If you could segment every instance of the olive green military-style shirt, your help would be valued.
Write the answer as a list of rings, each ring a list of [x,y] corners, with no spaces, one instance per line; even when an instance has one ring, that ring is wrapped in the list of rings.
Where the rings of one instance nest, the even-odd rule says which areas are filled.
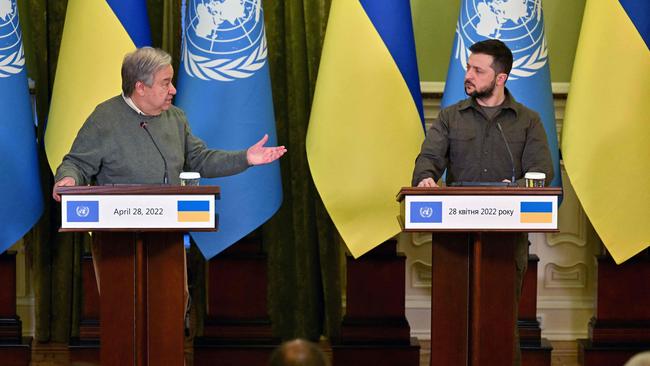
[[[542,172],[546,174],[546,182],[552,181],[554,171],[545,131],[538,114],[516,101],[506,88],[505,99],[491,119],[473,97],[469,98],[443,109],[433,123],[427,134],[415,163],[412,181],[414,186],[426,178],[432,178],[437,182],[447,168],[446,181],[448,185],[454,182],[499,182],[512,179],[512,164],[503,139],[496,125],[500,124],[513,156],[517,185],[524,186],[523,177],[526,172]]]

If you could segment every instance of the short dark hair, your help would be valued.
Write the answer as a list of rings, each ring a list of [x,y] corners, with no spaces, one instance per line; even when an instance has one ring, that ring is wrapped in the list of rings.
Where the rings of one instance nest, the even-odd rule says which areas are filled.
[[[493,57],[492,68],[496,73],[504,73],[509,75],[512,68],[513,60],[513,56],[511,50],[502,41],[495,39],[489,39],[487,40],[481,41],[474,44],[469,48],[472,53],[489,55]]]

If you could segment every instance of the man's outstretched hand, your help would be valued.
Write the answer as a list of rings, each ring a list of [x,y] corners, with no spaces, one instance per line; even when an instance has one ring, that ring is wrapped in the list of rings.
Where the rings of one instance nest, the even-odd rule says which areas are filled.
[[[280,158],[288,150],[283,146],[271,147],[267,147],[263,146],[268,140],[268,134],[265,134],[263,138],[252,146],[248,148],[247,153],[247,160],[250,165],[256,165],[267,164],[272,162]]]

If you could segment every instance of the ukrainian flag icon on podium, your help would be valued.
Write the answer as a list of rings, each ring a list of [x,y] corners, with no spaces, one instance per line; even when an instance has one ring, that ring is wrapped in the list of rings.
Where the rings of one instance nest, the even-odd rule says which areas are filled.
[[[527,202],[525,201],[520,203],[520,223],[552,223],[553,215],[553,206],[552,202]]]
[[[189,201],[179,200],[177,205],[178,211],[178,222],[210,222],[210,211],[209,209],[210,205],[210,201]]]

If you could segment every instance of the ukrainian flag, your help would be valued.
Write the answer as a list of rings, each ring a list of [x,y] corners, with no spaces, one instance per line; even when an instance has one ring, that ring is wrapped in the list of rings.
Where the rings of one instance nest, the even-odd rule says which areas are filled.
[[[0,219],[2,223],[0,230],[0,254],[10,247],[28,231],[41,216],[43,209],[43,202],[39,175],[36,139],[26,73],[22,34],[16,1],[4,1],[4,7],[0,5],[0,107],[3,117],[0,127],[0,173],[4,177],[0,181],[0,191],[4,197],[0,209]]]
[[[45,148],[51,169],[55,171],[70,148],[78,130],[97,105],[121,92],[121,78],[120,73],[122,61],[126,53],[133,51],[137,47],[152,45],[145,0],[69,0],[63,32],[45,138]]]
[[[650,245],[650,188],[650,171],[648,163],[650,158],[650,127],[648,115],[648,100],[650,96],[650,2],[646,0],[588,0],[586,4],[565,114],[562,141],[563,160],[570,180],[583,207],[598,234],[616,262],[622,263]]]
[[[401,186],[409,186],[414,162],[424,137],[421,94],[417,69],[410,8],[408,1],[398,0],[375,1],[369,0],[333,0],[329,17],[306,141],[307,154],[310,168],[316,187],[334,223],[353,256],[358,257],[398,233],[400,229],[397,219],[399,208],[394,196]]]
[[[178,217],[178,222],[209,222],[210,220],[209,207],[210,201],[178,201],[177,205]]]
[[[520,203],[520,223],[552,223],[552,202],[527,202],[525,201]]]

